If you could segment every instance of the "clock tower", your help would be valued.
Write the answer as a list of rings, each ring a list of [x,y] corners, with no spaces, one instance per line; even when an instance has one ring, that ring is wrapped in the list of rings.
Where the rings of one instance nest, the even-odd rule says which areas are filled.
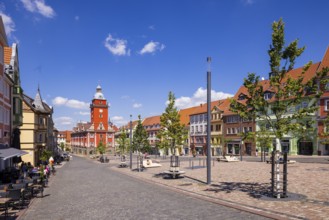
[[[96,89],[96,92],[93,99],[91,104],[90,105],[91,115],[91,122],[93,129],[95,132],[95,146],[96,148],[101,141],[106,147],[107,143],[107,131],[109,130],[108,115],[108,111],[109,105],[102,92],[102,88],[99,84]]]

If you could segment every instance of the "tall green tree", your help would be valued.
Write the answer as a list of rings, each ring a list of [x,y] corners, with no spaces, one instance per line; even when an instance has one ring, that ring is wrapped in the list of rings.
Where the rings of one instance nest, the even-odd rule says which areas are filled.
[[[172,155],[176,154],[175,153],[175,149],[182,146],[187,138],[187,131],[184,124],[183,126],[180,122],[180,116],[178,111],[176,107],[175,106],[175,97],[173,93],[169,91],[168,100],[168,104],[166,108],[164,113],[161,115],[160,119],[160,123],[161,127],[159,133],[158,131],[157,138],[159,139],[158,146],[161,149],[170,149]]]
[[[149,152],[151,148],[148,139],[148,134],[145,128],[143,127],[140,114],[139,116],[138,114],[138,123],[134,132],[133,137],[133,141],[132,146],[134,151],[138,150],[139,154],[141,152]]]
[[[129,146],[129,139],[127,137],[127,133],[124,128],[121,128],[121,132],[119,138],[118,137],[117,141],[119,145],[119,147],[118,145],[121,155],[125,154]]]
[[[99,142],[99,143],[96,150],[101,154],[104,154],[106,151],[106,146],[101,142]]]
[[[250,118],[257,119],[265,123],[267,128],[272,131],[276,141],[276,149],[279,149],[281,140],[284,134],[300,132],[308,124],[311,117],[318,108],[316,100],[321,93],[318,89],[319,83],[323,83],[323,79],[328,73],[324,71],[318,72],[312,79],[306,82],[304,79],[304,73],[311,67],[311,62],[305,65],[301,74],[294,78],[289,75],[289,71],[293,70],[296,59],[303,53],[305,47],[298,48],[298,40],[294,40],[289,45],[285,46],[284,23],[281,18],[279,21],[272,24],[272,43],[268,52],[270,59],[270,73],[269,86],[264,90],[265,85],[255,73],[249,73],[247,78],[244,79],[244,85],[247,89],[248,93],[245,102],[241,102],[231,99],[231,110],[238,113],[243,118]],[[301,104],[306,101],[309,104],[306,106]]]

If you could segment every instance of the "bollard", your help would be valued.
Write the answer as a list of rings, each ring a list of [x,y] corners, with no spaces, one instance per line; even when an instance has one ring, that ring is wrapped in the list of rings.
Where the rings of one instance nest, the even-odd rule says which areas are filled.
[[[192,171],[194,168],[194,160],[192,160]]]

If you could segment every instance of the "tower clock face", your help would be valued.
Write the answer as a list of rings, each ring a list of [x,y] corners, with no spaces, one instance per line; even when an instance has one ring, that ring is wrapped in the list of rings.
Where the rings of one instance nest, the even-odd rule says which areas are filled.
[[[101,109],[98,111],[101,113],[104,111]]]

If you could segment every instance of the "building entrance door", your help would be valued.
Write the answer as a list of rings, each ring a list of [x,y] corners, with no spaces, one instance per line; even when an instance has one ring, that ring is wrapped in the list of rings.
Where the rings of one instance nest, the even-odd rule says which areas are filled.
[[[300,141],[298,145],[298,154],[301,155],[312,155],[313,153],[313,143],[310,141]]]

